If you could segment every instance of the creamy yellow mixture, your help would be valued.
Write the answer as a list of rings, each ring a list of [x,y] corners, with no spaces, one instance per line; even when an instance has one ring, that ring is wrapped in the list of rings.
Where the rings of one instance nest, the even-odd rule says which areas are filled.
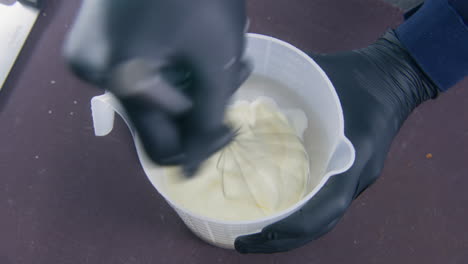
[[[309,161],[301,139],[307,123],[305,116],[302,112],[292,111],[287,115],[283,114],[272,100],[267,98],[261,98],[253,102],[239,101],[228,109],[226,121],[236,130],[238,135],[232,143],[206,161],[197,174],[193,178],[189,179],[182,175],[179,168],[169,168],[165,170],[165,189],[168,195],[179,205],[191,211],[211,218],[227,220],[252,220],[264,217],[289,208],[304,197],[309,173]]]

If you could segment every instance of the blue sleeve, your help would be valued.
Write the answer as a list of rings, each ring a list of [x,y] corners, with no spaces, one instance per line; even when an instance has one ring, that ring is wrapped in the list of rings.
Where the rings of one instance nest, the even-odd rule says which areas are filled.
[[[402,43],[419,65],[438,87],[442,92],[447,90],[468,75],[468,27],[460,13],[446,0],[427,0],[421,8],[407,19],[403,24],[396,29],[397,36]]]
[[[456,9],[459,14],[463,17],[465,24],[468,24],[468,1],[464,0],[448,0],[450,4],[451,5]]]

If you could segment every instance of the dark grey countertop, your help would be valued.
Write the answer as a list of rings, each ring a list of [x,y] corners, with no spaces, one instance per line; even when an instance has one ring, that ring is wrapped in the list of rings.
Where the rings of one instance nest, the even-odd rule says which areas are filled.
[[[424,104],[413,113],[394,143],[383,174],[379,181],[355,202],[338,226],[328,235],[302,248],[284,254],[245,256],[208,245],[193,236],[149,183],[139,165],[130,135],[122,121],[118,119],[115,130],[108,137],[96,138],[93,133],[89,99],[102,91],[79,82],[66,69],[60,55],[63,38],[81,1],[50,0],[0,95],[0,264],[27,264],[182,263],[369,263],[384,264],[407,263],[468,263],[468,147],[468,120],[466,116],[468,101],[468,81],[464,82],[435,101]],[[362,47],[372,42],[389,27],[401,23],[401,12],[382,2],[371,0],[248,0],[253,31],[281,38],[305,50],[327,52]],[[426,153],[433,153],[433,159],[426,159]]]

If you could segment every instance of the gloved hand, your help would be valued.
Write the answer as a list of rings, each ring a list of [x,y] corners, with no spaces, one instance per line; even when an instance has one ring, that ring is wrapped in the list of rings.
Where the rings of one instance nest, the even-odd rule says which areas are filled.
[[[392,141],[401,126],[413,109],[423,102],[438,95],[438,89],[428,77],[423,73],[398,40],[394,32],[390,31],[372,45],[364,49],[327,55],[312,55],[313,59],[318,63],[332,81],[341,101],[345,123],[345,133],[355,146],[356,152],[356,162],[348,172],[331,177],[322,190],[301,209],[287,218],[264,228],[261,233],[240,237],[235,242],[236,249],[242,253],[270,253],[290,250],[301,246],[324,235],[336,225],[352,202],[358,195],[377,179],[382,169]]]
[[[244,0],[130,0],[84,0],[76,21],[66,41],[64,52],[67,61],[75,73],[82,79],[107,89],[114,93],[121,102],[138,133],[146,151],[154,162],[164,165],[184,165],[188,174],[192,174],[201,162],[230,141],[233,133],[223,125],[224,109],[230,96],[250,74],[249,65],[242,59],[245,43],[246,13]]]

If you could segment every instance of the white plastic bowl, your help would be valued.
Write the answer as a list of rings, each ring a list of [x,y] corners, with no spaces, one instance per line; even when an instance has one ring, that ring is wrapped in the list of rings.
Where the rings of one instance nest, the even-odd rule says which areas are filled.
[[[143,150],[134,129],[129,126],[135,141],[140,162],[151,183],[175,210],[189,228],[200,238],[213,245],[233,249],[235,239],[239,236],[258,232],[268,225],[285,218],[299,209],[319,191],[331,176],[345,172],[352,166],[355,158],[355,151],[353,146],[344,134],[344,123],[342,109],[339,99],[331,82],[321,68],[307,55],[293,46],[280,40],[271,37],[255,34],[249,34],[246,54],[254,64],[254,75],[264,77],[286,85],[281,89],[274,89],[267,85],[261,86],[244,85],[234,96],[234,98],[252,100],[260,96],[267,96],[273,98],[281,108],[298,108],[305,112],[309,120],[308,128],[304,136],[304,143],[310,159],[310,177],[307,195],[292,207],[288,209],[270,216],[252,221],[226,221],[214,219],[199,215],[177,205],[167,194],[164,189],[164,169],[152,163]],[[95,133],[99,137],[107,135],[113,129],[114,112],[118,112],[129,125],[125,112],[117,101],[110,93],[92,98],[92,110]]]

